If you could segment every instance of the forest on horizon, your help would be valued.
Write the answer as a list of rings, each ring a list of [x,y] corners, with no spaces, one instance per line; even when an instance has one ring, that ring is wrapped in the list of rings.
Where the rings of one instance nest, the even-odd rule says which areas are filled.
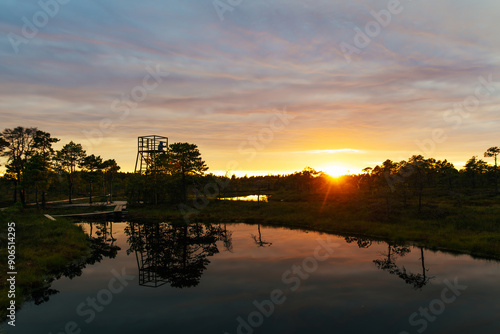
[[[0,179],[0,205],[5,206],[18,202],[24,205],[35,203],[44,207],[47,201],[87,197],[92,201],[111,201],[114,197],[126,198],[130,203],[173,204],[184,203],[191,197],[217,198],[237,194],[270,194],[283,201],[304,201],[314,198],[314,194],[363,194],[406,204],[410,199],[417,199],[419,212],[422,206],[422,198],[431,195],[446,195],[454,198],[461,195],[480,194],[498,194],[497,156],[500,152],[499,147],[492,147],[480,153],[486,158],[494,158],[493,164],[476,156],[471,157],[460,171],[449,161],[414,155],[407,160],[396,162],[388,159],[379,165],[363,169],[363,173],[333,178],[322,172],[308,167],[292,174],[243,177],[229,176],[222,177],[206,173],[208,169],[196,145],[187,143],[176,143],[169,145],[169,150],[158,157],[154,164],[156,168],[143,174],[122,172],[114,159],[104,159],[100,156],[86,152],[81,145],[72,141],[56,151],[51,145],[60,141],[49,133],[33,128],[18,127],[13,129],[6,129],[0,133],[0,155],[6,172]]]

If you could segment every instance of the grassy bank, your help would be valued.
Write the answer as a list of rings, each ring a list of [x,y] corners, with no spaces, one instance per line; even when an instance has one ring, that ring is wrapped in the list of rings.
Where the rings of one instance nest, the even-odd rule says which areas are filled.
[[[0,212],[0,220],[2,224],[0,235],[2,246],[0,252],[2,260],[6,263],[1,267],[7,269],[7,245],[8,241],[7,222],[15,222],[15,239],[16,257],[15,261],[16,281],[16,291],[15,296],[17,308],[35,291],[45,287],[52,276],[62,271],[68,264],[80,260],[88,255],[88,239],[81,229],[70,221],[59,218],[57,221],[51,221],[35,210],[23,210],[18,208]],[[0,304],[2,308],[0,313],[3,321],[6,316],[6,308],[9,303],[6,269],[0,272]]]
[[[500,202],[498,197],[487,199],[464,199],[459,205],[454,201],[437,197],[428,202],[418,213],[414,205],[387,207],[385,202],[379,199],[353,198],[346,199],[341,197],[324,202],[318,199],[297,202],[273,201],[266,203],[227,201],[215,201],[190,216],[190,221],[259,223],[270,225],[300,228],[344,235],[366,236],[371,238],[418,245],[430,248],[470,254],[475,256],[500,259]],[[165,207],[129,207],[129,220],[140,220],[144,219],[167,220],[183,219],[177,207]]]

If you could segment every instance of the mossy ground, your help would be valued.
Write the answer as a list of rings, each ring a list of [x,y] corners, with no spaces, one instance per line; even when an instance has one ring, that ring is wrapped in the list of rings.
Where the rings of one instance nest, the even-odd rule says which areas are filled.
[[[7,280],[7,245],[8,241],[7,222],[15,222],[15,229],[16,257],[15,261],[16,281],[16,304],[19,308],[25,298],[32,292],[45,286],[52,275],[62,270],[70,263],[80,260],[88,255],[89,247],[88,238],[81,228],[77,226],[71,221],[60,218],[55,221],[49,220],[36,210],[23,210],[19,208],[13,208],[0,213],[0,220],[2,224],[2,231],[0,232],[1,244],[0,256],[6,264],[1,267],[6,269],[0,272],[0,305],[2,305],[1,318],[5,319],[7,306],[9,302]]]

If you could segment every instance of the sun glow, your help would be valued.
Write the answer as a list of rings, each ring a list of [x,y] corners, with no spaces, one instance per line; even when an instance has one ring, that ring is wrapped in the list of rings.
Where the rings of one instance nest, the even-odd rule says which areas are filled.
[[[334,178],[349,174],[351,173],[349,169],[347,167],[340,165],[333,165],[329,164],[327,165],[322,165],[317,168],[318,171],[321,171],[325,173]]]

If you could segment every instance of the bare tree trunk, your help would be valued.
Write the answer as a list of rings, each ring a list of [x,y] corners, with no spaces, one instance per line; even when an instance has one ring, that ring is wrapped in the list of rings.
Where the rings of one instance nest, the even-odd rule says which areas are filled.
[[[69,190],[69,204],[72,204],[72,195],[73,187],[73,183],[72,179],[71,174],[68,174]]]
[[[17,201],[17,186],[18,182],[19,181],[15,180],[14,185],[13,200],[15,204]]]
[[[499,193],[498,188],[498,182],[497,165],[497,154],[495,154],[495,166],[494,170],[495,184],[495,194],[498,194]]]
[[[26,205],[25,190],[23,185],[19,181],[20,179],[21,181],[21,174],[19,171],[17,174],[17,181],[18,179],[19,185],[19,198],[24,208]]]
[[[424,282],[426,277],[426,272],[424,260],[424,252],[423,247],[420,247],[421,253],[421,261],[423,274]]]
[[[42,209],[45,209],[46,208],[46,204],[45,191],[42,191]]]
[[[105,174],[103,171],[103,177],[102,181],[103,187],[103,195],[107,202],[106,186],[105,183]]]
[[[26,205],[25,191],[23,187],[21,187],[19,193],[20,191],[20,200],[24,208]]]
[[[93,191],[93,182],[91,179],[90,184],[90,194],[89,203],[92,204],[93,202],[92,203]]]
[[[112,198],[113,190],[113,179],[114,179],[113,175],[111,175],[110,182],[110,194],[109,198],[110,202],[113,202]]]
[[[186,185],[185,174],[183,170],[182,172],[182,202],[185,203],[187,202],[187,192]]]

